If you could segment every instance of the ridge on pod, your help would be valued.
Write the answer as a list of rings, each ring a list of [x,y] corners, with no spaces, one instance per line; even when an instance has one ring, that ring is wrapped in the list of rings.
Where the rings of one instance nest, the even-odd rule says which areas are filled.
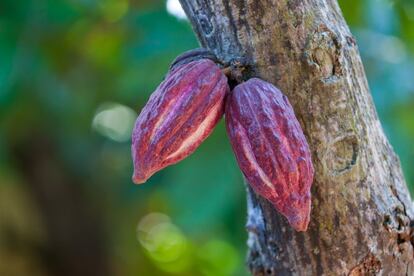
[[[225,110],[226,127],[229,138],[239,166],[248,182],[256,193],[270,201],[277,210],[286,217],[292,227],[299,231],[306,231],[310,220],[311,202],[311,196],[310,189],[313,181],[314,171],[312,163],[310,150],[304,134],[291,106],[286,96],[273,85],[257,78],[253,78],[236,86],[228,96]]]
[[[182,160],[195,151],[198,146],[209,136],[223,115],[224,109],[224,99],[229,90],[227,78],[213,61],[206,59],[199,59],[185,64],[176,65],[167,75],[165,79],[153,93],[137,118],[132,136],[132,155],[134,167],[133,181],[138,184],[146,182],[154,173],[166,167]]]

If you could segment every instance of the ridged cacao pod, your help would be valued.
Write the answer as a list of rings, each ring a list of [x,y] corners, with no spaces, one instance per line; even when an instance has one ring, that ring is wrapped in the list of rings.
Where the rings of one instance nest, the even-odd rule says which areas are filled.
[[[181,54],[177,57],[173,61],[170,66],[170,71],[172,71],[176,69],[174,68],[179,68],[180,66],[191,62],[194,61],[202,59],[209,59],[216,63],[218,63],[219,62],[216,56],[210,50],[203,48],[196,48],[187,51]]]
[[[222,116],[224,111],[224,99],[229,90],[226,77],[215,63],[208,59],[201,59],[186,64],[180,65],[173,71],[169,73],[165,79],[151,96],[149,100],[142,110],[136,121],[132,136],[132,154],[134,165],[133,181],[138,184],[143,183],[152,175],[163,168],[178,162],[194,152],[199,145],[206,139]]]
[[[291,225],[298,231],[306,231],[310,219],[311,201],[311,195],[310,190],[313,179],[314,171],[309,147],[300,125],[286,96],[273,85],[257,78],[253,78],[236,86],[227,99],[226,108],[226,128],[238,163],[247,180],[255,192],[270,201],[278,211],[286,217]]]

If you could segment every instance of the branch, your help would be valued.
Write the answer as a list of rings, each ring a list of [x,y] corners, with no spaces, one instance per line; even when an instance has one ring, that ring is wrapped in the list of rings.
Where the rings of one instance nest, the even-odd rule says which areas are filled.
[[[248,66],[248,77],[256,76],[275,84],[287,95],[305,132],[312,150],[316,173],[312,194],[313,198],[310,228],[306,233],[298,233],[291,229],[284,218],[277,214],[269,203],[258,197],[250,190],[248,199],[249,267],[254,275],[268,275],[363,275],[380,271],[385,275],[403,275],[413,273],[413,248],[410,237],[414,209],[401,170],[399,161],[385,137],[374,108],[356,43],[345,22],[336,1],[332,0],[309,1],[248,0],[244,1],[236,0],[225,1],[213,0],[180,0],[203,47],[211,49],[224,63],[236,60]]]

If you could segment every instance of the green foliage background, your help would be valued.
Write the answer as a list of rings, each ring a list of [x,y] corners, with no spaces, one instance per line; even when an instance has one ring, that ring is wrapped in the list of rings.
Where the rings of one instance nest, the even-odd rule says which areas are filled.
[[[246,213],[244,185],[226,137],[222,121],[209,139],[189,158],[156,174],[144,185],[136,186],[131,183],[130,133],[134,119],[162,78],[176,55],[198,45],[189,23],[167,13],[165,0],[34,0],[30,1],[2,0],[0,4],[0,275],[64,275],[65,268],[78,266],[77,275],[95,275],[98,266],[102,275],[247,275],[244,265],[247,235],[244,228]],[[414,51],[414,2],[410,0],[340,0],[343,12],[358,42],[376,106],[386,134],[400,157],[410,190],[414,189]],[[74,258],[77,265],[70,265],[69,258]]]

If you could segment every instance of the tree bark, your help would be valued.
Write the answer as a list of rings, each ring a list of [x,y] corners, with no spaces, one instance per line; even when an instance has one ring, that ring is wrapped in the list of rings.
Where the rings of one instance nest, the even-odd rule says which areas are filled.
[[[215,53],[223,63],[239,62],[247,67],[245,77],[256,76],[275,84],[287,95],[305,132],[311,149],[316,173],[312,190],[312,207],[310,228],[304,233],[295,232],[267,201],[259,197],[248,188],[248,265],[253,275],[414,275],[412,227],[414,208],[401,171],[399,160],[385,137],[373,104],[363,67],[356,44],[335,0],[286,0],[180,0],[191,22],[201,44]]]

